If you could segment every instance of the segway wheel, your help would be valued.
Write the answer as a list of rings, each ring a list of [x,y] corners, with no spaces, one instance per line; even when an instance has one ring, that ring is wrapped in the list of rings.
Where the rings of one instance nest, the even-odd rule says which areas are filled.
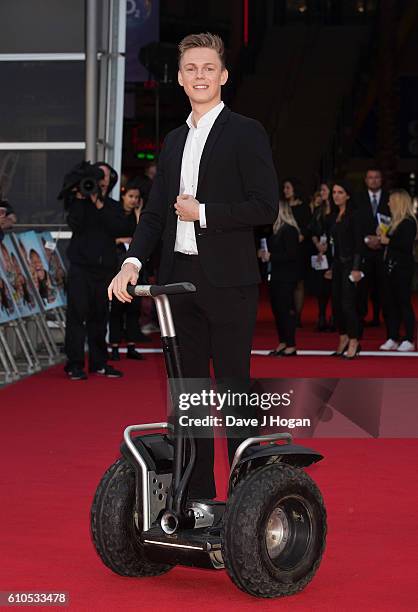
[[[305,588],[312,579],[318,568],[325,548],[326,530],[326,513],[321,494],[313,481],[303,470],[288,465],[276,463],[268,465],[254,471],[236,486],[226,504],[222,541],[222,554],[226,569],[231,579],[238,588],[256,597],[271,598],[295,594]]]
[[[139,538],[142,528],[142,514],[136,517],[135,504],[135,475],[133,469],[125,459],[118,459],[105,473],[96,491],[91,510],[91,530],[93,542],[97,552],[104,564],[114,572],[123,576],[137,577],[156,576],[171,570],[171,565],[155,563],[147,559]]]

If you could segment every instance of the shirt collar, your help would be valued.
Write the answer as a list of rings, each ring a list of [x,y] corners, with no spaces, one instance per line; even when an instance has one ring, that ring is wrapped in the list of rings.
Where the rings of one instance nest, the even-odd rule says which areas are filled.
[[[375,192],[370,191],[372,190],[368,190],[369,195],[372,200],[373,196],[375,196],[377,200],[379,200],[381,195],[382,190],[381,189]]]
[[[198,122],[197,127],[195,128],[192,122],[192,112],[188,115],[186,122],[189,128],[198,129],[199,128],[210,126],[211,127],[220,113],[223,109],[225,105],[222,100],[221,102],[209,111],[202,116]]]

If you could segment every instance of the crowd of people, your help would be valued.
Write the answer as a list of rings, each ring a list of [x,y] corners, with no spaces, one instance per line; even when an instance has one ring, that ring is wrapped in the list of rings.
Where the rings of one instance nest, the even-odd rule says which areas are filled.
[[[296,340],[296,328],[300,326],[305,288],[309,288],[316,294],[318,305],[317,331],[338,331],[339,339],[334,356],[352,359],[359,355],[370,299],[373,310],[372,318],[367,324],[379,327],[382,312],[387,337],[380,347],[382,351],[396,350],[402,352],[414,351],[415,316],[412,301],[412,283],[414,271],[413,249],[417,234],[417,220],[412,199],[406,190],[396,189],[389,193],[383,188],[382,173],[378,168],[369,168],[365,175],[365,189],[355,194],[348,182],[340,178],[328,183],[322,183],[309,204],[303,201],[298,181],[292,178],[286,179],[283,184],[278,216],[267,241],[263,241],[258,253],[260,260],[269,266],[271,304],[276,324],[279,344],[270,354],[274,356],[293,356],[297,355]]]
[[[297,355],[297,330],[302,324],[305,291],[315,295],[318,311],[316,328],[318,332],[337,332],[339,337],[334,356],[351,360],[360,354],[364,325],[380,326],[382,317],[387,334],[382,340],[381,351],[415,351],[415,316],[412,301],[412,282],[414,271],[413,249],[417,234],[417,221],[412,199],[405,190],[397,189],[389,193],[383,188],[382,173],[378,168],[370,167],[365,174],[363,191],[354,193],[349,183],[342,179],[322,183],[308,202],[303,199],[300,181],[290,177],[283,181],[278,217],[261,242],[258,252],[260,263],[268,272],[270,298],[279,342],[269,355],[288,357]],[[113,299],[108,317],[105,289],[109,280],[124,260],[143,209],[148,199],[156,169],[155,163],[149,164],[143,177],[129,180],[122,188],[120,202],[113,201],[109,194],[117,179],[112,168],[102,162],[97,165],[104,204],[109,210],[101,215],[96,202],[90,202],[91,209],[73,192],[71,206],[67,201],[68,222],[75,235],[69,250],[68,299],[66,352],[68,359],[66,370],[71,379],[84,379],[84,341],[89,343],[90,371],[102,373],[109,377],[120,377],[122,373],[109,365],[107,361],[120,361],[120,343],[127,344],[127,358],[141,360],[145,358],[136,345],[150,341],[150,336],[141,331],[158,330],[153,304],[138,299],[126,304]],[[8,229],[16,220],[13,209],[3,200],[2,228]],[[148,282],[158,264],[154,258],[141,272],[140,282]],[[92,239],[98,250],[96,261],[92,261]],[[105,342],[107,321],[110,353]],[[372,307],[371,319],[366,321],[370,303]],[[91,255],[85,257],[87,243]]]

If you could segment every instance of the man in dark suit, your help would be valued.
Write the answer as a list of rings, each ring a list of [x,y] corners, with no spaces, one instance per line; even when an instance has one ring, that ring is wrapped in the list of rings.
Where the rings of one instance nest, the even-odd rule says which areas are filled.
[[[373,305],[373,317],[370,325],[379,327],[380,317],[381,299],[383,288],[383,251],[376,230],[379,224],[378,219],[378,214],[390,217],[390,211],[388,205],[389,193],[382,188],[382,174],[379,168],[368,168],[365,177],[365,188],[356,198],[358,217],[364,241],[363,252],[365,268],[365,288],[362,309],[364,318],[367,314],[369,294]]]
[[[170,298],[180,347],[184,377],[189,378],[209,378],[211,357],[217,379],[245,379],[249,377],[251,346],[257,311],[259,273],[253,234],[254,225],[273,224],[278,212],[278,185],[267,136],[260,123],[230,111],[221,100],[221,86],[226,83],[228,76],[224,61],[224,47],[220,37],[209,34],[187,36],[179,45],[179,62],[178,81],[189,98],[192,109],[186,123],[167,135],[160,156],[157,173],[151,192],[123,266],[109,287],[109,298],[113,294],[122,301],[131,301],[126,289],[128,283],[136,284],[140,267],[151,254],[160,236],[163,242],[159,275],[160,283],[190,281],[196,285],[197,293]],[[213,470],[213,440],[204,439],[197,442],[197,458],[189,489],[190,497],[215,497]],[[229,439],[229,455],[231,459],[239,441]]]

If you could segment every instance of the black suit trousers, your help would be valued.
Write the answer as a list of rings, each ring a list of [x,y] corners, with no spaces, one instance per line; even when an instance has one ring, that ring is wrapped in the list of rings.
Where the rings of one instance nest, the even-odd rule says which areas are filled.
[[[67,279],[67,304],[65,348],[69,366],[84,368],[85,354],[85,342],[87,337],[89,370],[101,369],[107,362],[107,346],[105,341],[108,317],[108,307],[107,288],[112,276],[112,271],[98,269],[98,270],[71,264]]]
[[[364,269],[365,273],[365,280],[362,293],[362,302],[361,307],[363,319],[367,316],[368,308],[368,303],[369,295],[372,302],[373,308],[373,320],[376,321],[379,319],[380,311],[383,301],[384,268],[383,257],[383,252],[379,251],[369,254],[365,259],[365,265]]]
[[[210,379],[210,359],[212,359],[214,373],[219,385],[224,381],[234,379],[245,380],[250,378],[250,361],[252,340],[256,319],[258,296],[258,285],[253,285],[234,287],[216,287],[209,282],[201,267],[199,256],[175,254],[175,264],[170,282],[190,281],[197,287],[197,293],[171,296],[170,300],[176,332],[179,342],[183,374],[184,378]],[[189,497],[213,498],[216,494],[213,470],[214,462],[214,450],[213,437],[196,438],[196,461],[189,487]],[[228,438],[228,452],[230,462],[240,442],[255,431],[240,431],[237,437]]]
[[[112,299],[109,323],[109,342],[112,344],[118,344],[124,339],[129,343],[138,342],[140,335],[140,327],[139,320],[141,308],[141,298],[136,297],[131,303],[123,303],[116,299]]]
[[[412,281],[414,269],[413,264],[409,266],[398,265],[390,272],[385,272],[384,287],[385,321],[387,325],[388,337],[395,341],[399,341],[401,324],[403,323],[405,332],[405,339],[413,343],[414,342],[415,322],[415,316],[412,304]]]
[[[333,262],[332,275],[332,294],[333,312],[336,326],[340,335],[347,334],[350,339],[361,339],[362,335],[362,331],[361,301],[363,289],[364,278],[358,283],[353,283],[349,278],[352,268],[352,263],[343,264],[336,260]]]
[[[278,337],[280,343],[285,343],[288,347],[296,346],[295,334],[296,336],[296,314],[294,302],[294,293],[297,282],[282,282],[272,277],[270,284],[270,294],[272,310],[275,320]]]

